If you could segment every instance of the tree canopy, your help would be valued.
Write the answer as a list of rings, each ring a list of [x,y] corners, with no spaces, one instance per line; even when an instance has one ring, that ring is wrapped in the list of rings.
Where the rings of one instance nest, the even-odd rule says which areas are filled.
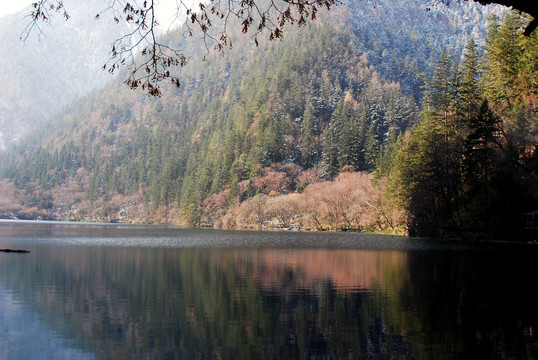
[[[339,4],[340,0],[210,0],[205,3],[195,1],[191,3],[183,0],[177,0],[176,19],[184,22],[184,28],[188,36],[200,35],[207,50],[213,48],[219,51],[234,47],[228,25],[240,21],[242,33],[251,35],[258,46],[258,36],[267,36],[269,40],[281,38],[286,25],[302,25],[309,21],[315,20],[320,9],[328,9]],[[109,61],[102,67],[112,73],[126,65],[130,73],[125,83],[132,89],[142,88],[150,95],[161,96],[160,81],[168,81],[179,88],[181,82],[174,70],[187,64],[187,59],[181,49],[158,36],[157,29],[159,25],[155,10],[158,4],[155,0],[145,0],[141,5],[135,1],[117,0],[110,0],[102,12],[94,15],[96,19],[104,15],[111,16],[117,23],[124,21],[132,26],[130,31],[113,42]],[[33,3],[29,22],[21,37],[26,38],[36,29],[41,32],[40,23],[47,23],[56,12],[67,20],[70,16],[62,0],[39,0]],[[482,5],[501,4],[529,14],[535,18],[526,27],[525,35],[529,35],[538,26],[538,3],[525,0],[478,0]],[[451,0],[443,0],[448,6]]]
[[[439,60],[432,78],[425,87],[425,107],[418,125],[401,139],[386,161],[385,173],[388,177],[391,196],[404,205],[408,213],[407,225],[410,233],[425,236],[459,236],[466,239],[481,238],[516,238],[521,215],[535,208],[537,203],[536,156],[538,109],[536,105],[536,75],[537,33],[523,37],[519,14],[508,12],[501,24],[497,18],[490,25],[483,54],[479,53],[473,41],[467,45],[462,62],[444,53]]]

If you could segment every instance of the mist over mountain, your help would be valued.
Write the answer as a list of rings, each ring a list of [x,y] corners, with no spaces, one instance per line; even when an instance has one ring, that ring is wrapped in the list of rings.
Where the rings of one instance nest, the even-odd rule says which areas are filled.
[[[126,31],[127,27],[123,24],[117,24],[110,18],[103,16],[98,20],[94,19],[94,15],[106,8],[106,1],[80,1],[69,1],[69,21],[65,21],[59,14],[53,16],[49,24],[40,24],[41,30],[35,28],[25,42],[20,39],[29,20],[30,7],[17,13],[0,18],[0,81],[3,90],[0,94],[0,148],[4,149],[15,141],[19,140],[34,127],[47,121],[75,99],[103,86],[112,79],[111,75],[101,69],[103,65],[108,59],[112,41]]]
[[[418,122],[424,79],[430,78],[443,53],[453,59],[459,59],[470,40],[484,45],[488,17],[492,14],[502,16],[507,10],[501,7],[483,7],[471,2],[456,3],[446,6],[434,1],[377,0],[373,2],[353,1],[338,6],[312,23],[301,27],[289,27],[282,41],[262,41],[256,47],[251,37],[242,35],[240,27],[230,27],[235,46],[221,54],[209,51],[194,38],[187,40],[179,29],[165,36],[164,41],[183,50],[189,62],[180,72],[181,88],[165,87],[159,99],[129,89],[118,80],[110,83],[100,92],[76,101],[39,131],[22,140],[3,156],[0,170],[4,192],[11,194],[1,210],[8,215],[27,208],[26,216],[79,220],[108,220],[175,223],[181,222],[213,224],[214,219],[203,210],[216,205],[228,207],[260,194],[301,192],[309,183],[334,179],[346,165],[360,171],[374,171],[385,150],[393,147],[401,136]],[[60,85],[44,81],[50,92],[65,92]],[[85,90],[84,81],[77,80],[70,93]],[[63,105],[69,101],[57,99]]]

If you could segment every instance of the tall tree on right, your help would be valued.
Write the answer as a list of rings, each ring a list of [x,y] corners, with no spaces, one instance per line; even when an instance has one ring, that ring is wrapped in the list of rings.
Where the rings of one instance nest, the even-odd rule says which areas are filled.
[[[497,107],[511,111],[517,104],[517,97],[520,92],[518,86],[518,78],[521,66],[522,48],[521,44],[522,38],[522,28],[523,20],[521,16],[512,12],[508,12],[505,17],[504,21],[500,27],[496,19],[494,18],[488,28],[488,35],[486,39],[486,65],[483,80],[483,84],[486,97],[492,101]]]

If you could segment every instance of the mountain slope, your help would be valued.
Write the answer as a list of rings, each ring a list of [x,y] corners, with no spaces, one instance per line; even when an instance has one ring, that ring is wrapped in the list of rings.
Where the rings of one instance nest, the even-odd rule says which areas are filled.
[[[104,91],[73,106],[51,124],[3,155],[1,172],[19,189],[18,198],[25,208],[35,208],[57,218],[84,219],[121,219],[125,221],[166,221],[177,222],[180,210],[189,221],[198,221],[202,204],[207,197],[225,189],[229,191],[229,201],[246,198],[264,189],[253,187],[260,178],[291,176],[291,182],[279,191],[295,191],[304,186],[299,180],[301,170],[320,169],[324,178],[331,179],[345,166],[351,165],[358,170],[373,170],[380,153],[396,141],[397,137],[417,121],[418,106],[413,94],[420,94],[418,72],[431,73],[425,53],[433,58],[452,43],[444,37],[458,38],[452,21],[461,10],[437,14],[432,20],[430,12],[412,12],[418,24],[413,31],[392,31],[394,39],[385,50],[403,54],[417,65],[398,75],[390,64],[396,59],[377,54],[378,46],[364,33],[369,26],[377,26],[387,14],[407,25],[400,15],[410,5],[402,2],[379,1],[375,8],[361,2],[340,6],[327,17],[304,27],[289,29],[283,41],[264,43],[255,48],[248,37],[237,37],[233,48],[222,55],[212,53],[203,61],[206,52],[195,43],[185,41],[179,33],[171,34],[167,41],[184,49],[190,62],[181,72],[182,87],[166,89],[163,98],[149,98],[127,89],[118,82],[109,85]],[[379,31],[379,44],[385,43],[388,31]],[[289,164],[278,171],[270,170],[274,163]],[[385,15],[374,17],[386,4]],[[379,66],[386,74],[376,71]]]

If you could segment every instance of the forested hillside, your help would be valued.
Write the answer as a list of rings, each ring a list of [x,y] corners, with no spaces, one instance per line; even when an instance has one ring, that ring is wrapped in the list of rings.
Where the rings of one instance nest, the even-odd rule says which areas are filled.
[[[490,109],[480,105],[484,96],[491,99],[491,109],[507,124],[515,117],[528,122],[528,131],[535,128],[536,65],[535,36],[526,40],[516,26],[512,38],[519,52],[507,61],[517,62],[514,78],[499,88],[506,64],[495,65],[493,45],[502,34],[500,20],[492,21],[486,38],[486,14],[505,14],[501,8],[484,8],[469,2],[427,9],[401,2],[378,1],[374,6],[361,2],[338,6],[328,17],[299,28],[290,28],[282,41],[253,43],[249,37],[238,34],[233,48],[222,54],[208,53],[204,47],[185,39],[177,32],[166,40],[184,49],[190,62],[181,72],[182,87],[165,89],[163,96],[155,99],[125,88],[119,81],[98,94],[71,106],[64,114],[1,156],[1,191],[6,194],[0,206],[3,215],[34,218],[40,216],[60,219],[184,223],[229,227],[288,227],[390,231],[403,231],[406,221],[413,231],[426,234],[428,226],[413,225],[423,214],[442,217],[428,222],[454,232],[465,227],[445,222],[453,201],[464,202],[453,193],[447,194],[449,205],[443,205],[437,194],[451,190],[444,184],[424,195],[424,183],[432,184],[428,176],[450,180],[455,173],[460,175],[455,181],[470,195],[480,183],[478,167],[464,173],[477,175],[472,179],[462,174],[464,162],[490,169],[492,160],[472,161],[465,149],[481,159],[486,155],[477,150],[486,147],[471,120]],[[443,144],[442,149],[458,148],[459,157],[452,159],[448,155],[413,153],[431,149],[420,142],[421,131],[429,121],[435,122],[425,140]],[[431,173],[432,167],[415,159],[434,158],[447,173]],[[528,137],[513,145],[514,152],[532,144],[534,133],[522,130]],[[476,73],[466,74],[470,54],[464,47],[474,48]],[[511,131],[505,126],[496,138],[499,143],[508,144]],[[480,210],[480,196],[467,201],[477,206],[466,215],[471,220]],[[528,203],[513,209],[513,214],[532,205],[532,195]],[[433,208],[413,207],[422,200]]]

